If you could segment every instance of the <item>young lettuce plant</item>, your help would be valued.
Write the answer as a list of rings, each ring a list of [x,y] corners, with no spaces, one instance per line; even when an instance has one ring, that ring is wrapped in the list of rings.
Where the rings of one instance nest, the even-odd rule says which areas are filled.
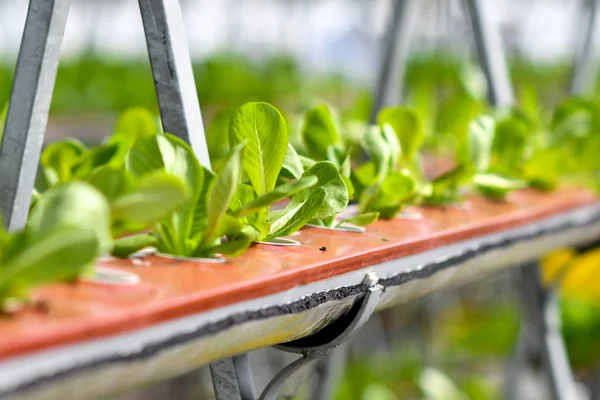
[[[137,177],[123,168],[116,168],[112,166],[103,166],[93,172],[87,181],[102,193],[107,198],[110,207],[111,225],[111,233],[114,240],[114,246],[111,254],[118,257],[125,257],[146,247],[155,246],[158,238],[150,234],[139,234],[165,218],[185,204],[189,197],[189,189],[180,178],[163,170],[155,170],[141,177]]]
[[[236,194],[241,176],[242,151],[245,144],[241,143],[233,148],[220,173],[216,175],[201,166],[191,148],[181,140],[171,134],[161,134],[153,136],[140,137],[131,148],[127,158],[127,169],[136,176],[142,178],[162,170],[182,180],[189,189],[189,196],[181,206],[164,218],[153,224],[151,234],[156,240],[155,245],[159,252],[176,256],[189,257],[209,257],[217,254],[238,255],[246,249],[259,234],[251,225],[238,223],[236,219],[226,214]]]
[[[140,137],[153,136],[160,132],[154,117],[149,111],[139,108],[132,108],[124,112],[118,119],[112,135],[107,142],[91,148],[86,147],[81,141],[74,139],[68,139],[50,144],[42,153],[40,161],[42,167],[43,187],[48,188],[75,180],[86,180],[93,174],[96,169],[108,166],[119,168],[124,166],[127,153],[135,141]]]
[[[315,160],[322,161],[328,161],[334,164],[338,170],[348,193],[349,201],[354,198],[354,187],[351,177],[351,150],[344,143],[332,110],[327,105],[323,104],[305,113],[301,133],[302,140],[307,154]],[[333,215],[325,218],[316,218],[310,221],[311,225],[333,228],[343,228],[349,224],[365,226],[375,221],[379,217],[377,212],[364,213],[339,221]],[[295,164],[301,170],[306,166],[311,168],[314,162],[306,159],[302,160],[298,156],[298,160]],[[295,157],[286,155],[286,160]],[[288,163],[284,162],[284,169],[286,169]]]
[[[92,274],[96,257],[111,251],[112,241],[110,230],[110,213],[109,204],[101,193],[91,186],[82,182],[72,182],[49,190],[39,197],[37,206],[33,210],[24,230],[12,233],[4,231],[0,223],[0,309],[4,311],[14,310],[27,300],[31,289],[42,284],[74,279]]]
[[[353,174],[353,180],[359,202],[360,214],[365,215],[377,212],[381,218],[392,219],[414,195],[417,187],[417,182],[412,173],[408,170],[399,166],[401,154],[401,148],[397,136],[389,124],[369,127],[362,140],[362,146],[369,157],[368,161],[356,168]]]
[[[236,217],[240,223],[254,227],[259,235],[254,239],[259,242],[283,242],[279,237],[292,234],[313,220],[329,220],[345,209],[348,203],[348,191],[336,165],[328,161],[317,161],[304,171],[293,149],[288,143],[288,133],[284,119],[278,110],[266,103],[246,103],[233,114],[229,128],[229,144],[235,146],[246,143],[242,165],[245,178],[250,184],[240,183],[231,208],[231,215]],[[283,209],[271,210],[272,205],[289,197],[289,202]],[[300,178],[277,185],[279,175]]]
[[[525,187],[524,182],[503,176],[489,171],[491,159],[491,154],[495,130],[495,120],[491,117],[484,115],[477,118],[470,123],[466,135],[461,142],[457,154],[457,166],[428,183],[428,189],[424,191],[423,202],[427,204],[436,205],[460,202],[464,198],[461,189],[467,185],[471,185],[478,191],[487,197],[495,199],[502,199],[511,191]]]

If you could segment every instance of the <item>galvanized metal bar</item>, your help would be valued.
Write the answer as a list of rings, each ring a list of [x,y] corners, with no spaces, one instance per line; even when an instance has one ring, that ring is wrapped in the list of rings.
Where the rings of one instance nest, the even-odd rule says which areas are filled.
[[[348,344],[344,343],[339,346],[318,360],[315,367],[316,377],[312,382],[310,399],[317,400],[329,400],[333,398],[333,394],[335,384],[339,379],[349,352]]]
[[[514,102],[514,96],[508,70],[499,29],[491,15],[489,6],[491,2],[484,0],[466,0],[466,3],[470,18],[478,56],[480,64],[485,74],[488,85],[488,95],[490,103],[495,106],[512,106]]]
[[[67,16],[71,0],[31,0],[29,6],[15,71],[15,75],[0,150],[0,209],[5,219],[6,227],[10,230],[21,229],[26,222],[46,127]]]
[[[216,361],[210,364],[210,371],[213,383],[215,394],[217,400],[256,400],[254,382],[248,356],[247,353]]]
[[[400,104],[402,100],[403,84],[406,64],[409,52],[413,29],[413,25],[416,19],[415,11],[417,3],[415,0],[394,0],[393,5],[393,11],[385,33],[382,39],[381,56],[377,74],[374,95],[374,102],[370,117],[370,123],[375,123],[377,114],[383,107]]]
[[[582,34],[583,38],[577,36],[577,39],[574,57],[574,62],[569,85],[569,93],[576,95],[593,92],[596,83],[597,75],[596,64],[594,54],[594,36],[598,5],[598,0],[586,0],[583,5],[579,17],[583,19],[583,27]]]
[[[198,97],[196,89],[179,0],[139,0],[140,9],[146,37],[148,52],[155,84],[162,123],[164,131],[175,135],[191,145],[201,164],[206,168],[210,168],[210,162]]]
[[[549,378],[551,392],[553,400],[570,400],[578,398],[574,378],[570,365],[560,328],[560,320],[556,290],[544,287],[541,282],[538,263],[524,265],[521,270],[522,275],[521,288],[524,312],[518,346],[523,354],[514,354],[523,361],[529,359],[528,354],[539,354],[544,362]],[[516,380],[515,376],[524,367],[523,362],[513,364],[516,371],[512,372],[512,380]],[[514,389],[511,395],[515,394]]]

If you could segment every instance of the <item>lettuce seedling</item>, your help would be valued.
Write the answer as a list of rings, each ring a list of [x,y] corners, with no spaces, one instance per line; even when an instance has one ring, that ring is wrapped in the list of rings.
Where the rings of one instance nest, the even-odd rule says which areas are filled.
[[[378,213],[383,219],[391,219],[401,210],[404,204],[414,196],[417,183],[413,175],[408,169],[400,168],[399,163],[401,155],[401,148],[397,137],[390,125],[384,123],[383,127],[375,126],[369,127],[362,140],[362,146],[369,157],[369,161],[359,166],[354,172],[353,177],[359,200],[359,209],[361,214],[367,214]]]
[[[107,142],[88,149],[81,141],[74,139],[67,139],[53,143],[46,147],[42,153],[40,161],[42,168],[43,183],[46,188],[50,188],[60,184],[76,180],[87,180],[97,168],[108,166],[119,168],[124,166],[126,156],[132,145],[139,137],[154,136],[160,132],[153,114],[143,108],[132,108],[124,112],[120,117],[117,122],[112,135]]]
[[[181,256],[203,257],[218,253],[236,255],[245,250],[259,234],[253,227],[240,224],[233,218],[228,218],[226,213],[236,193],[241,176],[242,151],[244,147],[244,142],[234,147],[219,174],[215,176],[212,172],[202,167],[190,147],[181,140],[170,134],[139,137],[133,146],[127,158],[127,170],[141,178],[162,170],[181,179],[189,189],[190,195],[181,207],[153,225],[151,234],[157,239],[156,246],[160,252]]]
[[[110,230],[110,213],[109,204],[101,193],[91,186],[82,182],[72,182],[49,190],[39,197],[38,203],[32,212],[25,229],[18,232],[10,233],[3,230],[0,223],[0,309],[5,310],[13,309],[27,299],[30,289],[42,284],[71,279],[92,274],[95,260],[100,255],[110,251],[112,247],[112,240]]]
[[[94,171],[87,181],[104,194],[110,204],[111,226],[111,233],[115,240],[112,255],[120,257],[126,256],[148,246],[155,246],[157,242],[156,236],[149,234],[135,234],[146,230],[172,213],[185,204],[189,196],[189,189],[181,179],[163,170],[157,170],[138,178],[126,169],[109,166],[103,166]]]
[[[329,161],[336,165],[347,187],[349,197],[352,201],[354,194],[354,189],[351,178],[351,153],[352,149],[345,143],[339,129],[339,125],[331,108],[327,104],[322,104],[306,112],[304,116],[301,129],[301,137],[306,154],[314,160],[319,161]],[[300,159],[304,165],[312,166],[310,159],[305,158],[304,160]]]
[[[392,156],[392,161],[402,168],[406,168],[416,176],[420,176],[420,166],[419,151],[423,142],[425,137],[421,119],[415,110],[407,107],[388,107],[382,109],[377,116],[377,123],[381,129],[388,132],[388,141],[392,137],[391,133],[394,133],[399,143],[398,147],[395,143],[391,144],[390,150],[397,153]]]
[[[493,118],[485,115],[477,118],[470,123],[465,137],[461,140],[457,154],[457,167],[429,182],[424,193],[424,203],[435,205],[453,203],[462,200],[461,187],[471,184],[474,188],[486,196],[495,199],[502,199],[509,192],[526,186],[522,181],[502,176],[490,171],[492,148],[494,142],[495,122]]]
[[[329,220],[346,208],[348,201],[348,192],[336,165],[328,161],[317,161],[304,172],[302,162],[288,142],[288,134],[285,121],[278,110],[266,103],[246,103],[233,114],[229,128],[229,141],[232,146],[246,143],[242,165],[243,172],[249,183],[242,183],[239,187],[233,202],[231,213],[242,223],[253,226],[259,233],[256,241],[267,241],[296,232],[310,221],[317,219]],[[272,211],[270,206],[286,198],[290,198],[289,203],[282,209]],[[300,179],[276,186],[279,175]]]
[[[351,165],[351,150],[344,142],[333,113],[329,106],[322,104],[307,112],[304,117],[301,131],[301,135],[305,150],[309,156],[318,161],[327,161],[333,164],[338,170],[338,174],[332,175],[325,188],[333,192],[339,191],[337,197],[341,199],[347,196],[348,201],[354,198],[355,191],[351,176],[352,172]],[[309,222],[314,225],[335,228],[348,223],[361,226],[365,226],[375,221],[378,216],[378,212],[367,212],[340,221],[336,220],[336,214],[331,214],[326,217],[316,217]],[[303,159],[299,157],[295,164],[303,169],[308,168],[307,173],[311,174],[314,169],[315,162],[308,158]],[[342,184],[346,186],[347,195],[343,195]],[[324,180],[320,177],[318,185],[323,185]],[[321,170],[328,167],[321,166]]]

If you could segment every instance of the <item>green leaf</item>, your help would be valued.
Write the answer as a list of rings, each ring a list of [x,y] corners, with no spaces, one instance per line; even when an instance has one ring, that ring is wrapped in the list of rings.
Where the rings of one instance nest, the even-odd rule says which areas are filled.
[[[253,201],[256,197],[254,190],[250,185],[245,184],[241,184],[237,186],[236,193],[231,202],[230,209],[233,215],[237,215],[244,205]]]
[[[5,297],[13,286],[30,287],[45,283],[75,278],[87,267],[92,264],[100,252],[100,244],[95,230],[78,228],[71,226],[64,226],[55,230],[49,235],[41,236],[29,244],[26,248],[0,267],[0,298]]]
[[[252,226],[248,225],[243,225],[239,230],[226,235],[226,241],[210,249],[210,254],[222,254],[232,256],[237,256],[241,254],[260,236],[260,232]]]
[[[291,144],[288,144],[287,151],[284,160],[280,175],[285,178],[292,179],[299,179],[304,171],[304,168],[298,154]]]
[[[188,201],[189,197],[189,190],[183,181],[177,177],[162,171],[158,171],[141,177],[131,190],[115,199],[112,205],[112,211],[113,219],[119,221],[124,221],[148,225],[158,221],[166,217]]]
[[[321,161],[316,163],[304,172],[303,177],[316,176],[318,180],[314,188],[300,192],[295,196],[299,202],[308,199],[317,188],[322,188],[325,192],[325,196],[323,204],[318,209],[314,218],[321,219],[332,217],[343,211],[347,207],[349,200],[348,191],[345,183],[336,166],[331,161]]]
[[[84,144],[75,139],[67,139],[63,141],[53,143],[47,146],[41,154],[40,163],[42,165],[46,187],[52,187],[58,184],[67,182],[73,179],[73,171],[75,166],[80,162],[82,157],[87,150]]]
[[[95,169],[102,166],[109,165],[120,167],[124,164],[124,154],[119,143],[106,143],[90,149],[82,155],[78,163],[73,168],[73,174],[76,179],[86,179],[92,172]]]
[[[472,121],[469,125],[467,138],[458,155],[460,161],[463,165],[472,166],[476,171],[481,172],[485,171],[489,168],[491,151],[494,138],[495,126],[495,122],[493,118],[484,115],[479,117]]]
[[[328,148],[334,145],[338,145],[342,143],[338,128],[331,110],[326,104],[322,104],[307,112],[304,117],[301,132],[302,140],[305,148],[309,156],[317,160],[327,160],[328,153]]]
[[[379,212],[370,212],[368,213],[363,213],[346,219],[337,224],[338,226],[342,224],[347,223],[353,224],[359,226],[366,226],[376,221],[379,216]]]
[[[305,169],[309,168],[316,163],[316,161],[310,158],[305,156],[299,155],[299,158],[302,164],[304,170]]]
[[[302,190],[308,189],[316,184],[319,179],[315,176],[305,176],[298,180],[289,182],[282,185],[278,186],[272,191],[266,194],[244,204],[234,210],[233,215],[242,217],[250,215],[275,203],[291,196]]]
[[[315,218],[317,213],[324,202],[327,194],[326,190],[321,187],[317,187],[308,198],[302,199],[295,196],[286,207],[278,216],[275,220],[271,221],[271,232],[263,240],[269,240],[281,236],[289,235],[297,231],[304,226],[310,221]]]
[[[288,142],[288,135],[285,120],[277,109],[266,103],[259,103],[254,102],[243,104],[234,114],[229,125],[229,140],[231,146],[235,146],[247,140],[243,161],[243,169],[256,193],[260,196],[274,189],[278,176],[283,164],[287,150]]]
[[[492,149],[496,160],[494,164],[496,164],[495,169],[508,172],[517,172],[525,160],[529,149],[528,140],[531,134],[532,126],[523,115],[514,112],[510,115],[501,119],[496,123]]]
[[[412,109],[405,107],[388,107],[381,110],[377,117],[377,122],[379,126],[383,128],[387,124],[393,129],[401,145],[402,157],[406,160],[413,162],[420,147],[424,139],[424,132],[422,127],[422,123],[417,113]]]
[[[114,246],[111,254],[116,257],[124,258],[144,248],[149,247],[153,247],[157,245],[159,240],[153,234],[143,233],[141,234],[132,235],[116,239],[114,242]]]
[[[102,252],[110,252],[112,245],[112,237],[110,229],[110,212],[109,205],[105,197],[91,185],[83,182],[73,181],[46,191],[41,197],[30,215],[26,229],[27,235],[27,243],[31,244],[57,232],[70,228],[83,230],[89,229],[95,232]]]
[[[485,173],[479,173],[474,176],[473,181],[475,188],[487,197],[495,199],[504,199],[509,192],[527,187],[525,181],[506,178],[495,174]]]
[[[460,190],[460,185],[466,178],[472,176],[464,166],[458,166],[458,167],[440,176],[423,188],[423,203],[429,205],[440,205],[456,203],[461,201],[463,196]]]
[[[113,136],[110,140],[124,140],[131,146],[139,137],[146,136],[152,136],[160,133],[156,118],[153,113],[146,109],[141,107],[134,107],[126,110],[120,115],[113,130]]]
[[[226,213],[237,191],[237,186],[240,182],[241,176],[242,152],[246,143],[244,141],[233,148],[226,163],[221,171],[213,181],[209,190],[207,212],[208,217],[206,227],[200,245],[206,245],[216,239],[216,233],[219,227],[220,222]]]
[[[397,136],[396,135],[394,130],[390,124],[386,123],[381,129],[381,134],[385,142],[387,142],[387,147],[389,150],[390,166],[393,168],[398,165],[402,154],[401,145]]]
[[[120,196],[130,191],[134,184],[135,179],[133,175],[127,171],[113,166],[108,165],[95,169],[86,181],[104,194],[103,195],[111,202],[115,200]]]
[[[391,168],[392,150],[382,135],[381,128],[374,126],[368,129],[362,139],[362,145],[372,161],[372,165],[376,167],[376,175],[379,180],[383,179],[387,174]],[[364,176],[365,174],[359,172],[359,176]]]
[[[207,192],[206,187],[210,181],[211,175],[201,167],[191,148],[179,138],[169,134],[150,136],[139,138],[131,149],[127,158],[127,169],[140,177],[157,170],[163,170],[182,180],[190,190],[191,194],[188,201],[155,227],[160,251],[176,255],[189,256],[196,249],[201,238],[201,231],[206,224],[206,202],[204,197]]]

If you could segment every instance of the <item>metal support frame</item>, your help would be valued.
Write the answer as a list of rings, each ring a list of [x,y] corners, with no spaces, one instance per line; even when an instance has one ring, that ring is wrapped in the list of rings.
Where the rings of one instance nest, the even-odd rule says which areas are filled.
[[[210,170],[210,162],[197,92],[195,84],[179,0],[139,0],[139,5],[145,32],[147,45],[161,116],[164,131],[175,135],[190,144],[201,164]]]
[[[8,229],[17,230],[25,225],[46,128],[70,0],[30,0],[28,12],[19,53],[11,96],[0,151],[0,209]],[[178,0],[138,0],[143,22],[150,61],[164,130],[178,136],[191,145],[203,166],[210,168],[210,164],[202,120],[180,6]]]
[[[558,308],[554,290],[542,288],[536,265],[523,267],[522,273],[521,286],[526,297],[524,310],[526,315],[521,330],[515,353],[510,363],[507,378],[507,399],[514,399],[517,378],[520,370],[528,359],[531,352],[537,350],[541,352],[549,373],[550,383],[553,395],[556,400],[571,400],[574,395],[574,380],[562,338],[560,334]],[[490,15],[488,4],[483,0],[464,0],[471,24],[480,65],[483,70],[487,81],[489,101],[495,106],[508,107],[514,105],[514,96],[499,31]],[[409,40],[412,21],[406,15],[408,3],[402,0],[396,0],[393,19],[390,23],[385,39],[385,49],[377,78],[374,107],[370,119],[370,123],[375,123],[376,115],[382,106],[399,103],[399,97],[393,98],[394,94],[400,94],[401,84],[395,81],[404,70],[408,54]],[[593,3],[584,46],[585,50],[576,70],[589,69],[591,40],[597,0],[588,0]],[[402,41],[396,43],[400,36]]]
[[[582,37],[576,37],[573,67],[569,84],[569,93],[576,95],[584,94],[593,91],[596,82],[597,76],[596,64],[594,56],[594,37],[598,6],[598,0],[585,0],[581,8],[579,17],[584,19],[584,25],[580,33]]]
[[[472,27],[475,43],[480,64],[485,74],[488,86],[488,95],[490,103],[495,106],[512,106],[514,102],[514,97],[499,29],[493,20],[490,14],[489,1],[483,0],[465,0]]]
[[[15,75],[0,150],[0,212],[4,216],[6,227],[11,230],[21,229],[26,223],[48,116],[55,80],[70,0],[30,0],[16,67]]]
[[[521,277],[520,288],[523,306],[523,315],[518,339],[513,357],[509,363],[509,368],[507,374],[505,398],[510,399],[516,399],[517,383],[519,375],[528,361],[538,358],[542,361],[549,378],[551,395],[554,400],[566,400],[577,399],[577,395],[574,377],[572,373],[563,339],[561,335],[560,322],[557,294],[554,287],[547,288],[542,285],[540,277],[539,266],[536,262],[521,267]]]
[[[330,353],[333,349],[341,345],[361,327],[363,326],[373,313],[383,292],[383,287],[377,283],[378,279],[373,273],[368,273],[363,283],[369,287],[363,298],[359,300],[345,316],[310,336],[275,346],[279,350],[298,354],[302,356],[289,364],[273,377],[258,398],[255,393],[251,369],[247,354],[238,355],[231,358],[218,361],[210,365],[214,388],[217,400],[274,400],[279,390],[290,376],[304,366],[319,359],[317,366],[318,381],[312,388],[312,394],[311,399],[329,399],[333,377],[331,366],[340,360],[343,354]]]
[[[378,69],[374,97],[374,103],[370,117],[370,123],[376,123],[376,117],[378,112],[384,107],[399,104],[402,99],[403,86],[406,61],[409,53],[414,21],[415,21],[415,12],[417,1],[413,0],[393,0],[393,11],[386,30],[382,38],[381,55],[381,59]]]
[[[401,103],[405,68],[409,53],[411,37],[415,21],[415,14],[417,2],[413,0],[394,0],[394,6],[392,15],[383,38],[381,59],[378,69],[374,94],[374,103],[369,120],[371,124],[376,123],[377,113],[384,107]],[[510,106],[515,102],[504,53],[500,33],[490,15],[489,4],[482,0],[463,0],[471,23],[478,56],[480,64],[485,74],[488,87],[488,94],[491,104],[498,106]]]

